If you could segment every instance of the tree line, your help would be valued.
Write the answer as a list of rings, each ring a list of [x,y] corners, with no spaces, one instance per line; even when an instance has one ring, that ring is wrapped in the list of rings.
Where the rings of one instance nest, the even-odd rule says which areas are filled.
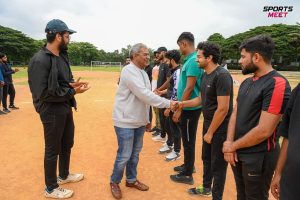
[[[238,67],[237,62],[239,58],[239,46],[244,39],[260,34],[266,34],[272,37],[276,45],[276,49],[273,60],[274,65],[284,70],[298,69],[300,70],[299,64],[300,60],[300,24],[298,23],[294,25],[280,24],[276,24],[268,26],[259,26],[242,33],[239,33],[225,39],[220,33],[215,33],[208,37],[208,41],[214,42],[220,45],[222,49],[223,60],[226,60],[230,68],[234,68]],[[6,27],[0,26],[0,51],[8,55],[11,61],[17,61],[21,64],[26,65],[35,52],[37,52],[46,42],[46,40],[36,40],[29,37],[19,31]],[[99,49],[91,43],[85,42],[76,42],[74,41],[69,44],[69,55],[72,65],[89,65],[92,60],[97,60],[107,62],[123,62],[129,54],[130,46],[125,47],[120,50],[116,50],[112,52],[107,52],[102,49]],[[150,53],[152,53],[153,49],[150,49]]]

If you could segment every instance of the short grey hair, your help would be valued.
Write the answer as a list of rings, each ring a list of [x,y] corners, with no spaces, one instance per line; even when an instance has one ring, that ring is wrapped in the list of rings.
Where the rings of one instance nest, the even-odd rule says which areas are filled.
[[[148,47],[144,44],[142,43],[138,43],[134,45],[133,45],[131,49],[130,50],[129,55],[130,59],[133,59],[133,55],[137,53],[139,53],[142,48],[146,48]]]

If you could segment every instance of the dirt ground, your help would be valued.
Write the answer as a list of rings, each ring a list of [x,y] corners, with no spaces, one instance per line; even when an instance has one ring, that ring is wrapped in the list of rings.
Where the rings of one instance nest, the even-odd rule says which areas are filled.
[[[74,112],[76,130],[75,135],[75,144],[72,151],[71,164],[71,172],[79,172],[85,174],[85,179],[81,182],[72,184],[64,185],[64,187],[74,190],[75,194],[72,199],[77,200],[91,200],[102,199],[106,200],[113,199],[110,191],[109,182],[114,160],[116,155],[117,145],[116,138],[112,124],[112,111],[115,91],[117,87],[116,83],[120,73],[108,72],[74,72],[75,77],[81,76],[83,80],[89,81],[92,87],[87,93],[76,96],[78,103],[78,112]],[[15,85],[17,93],[16,100],[16,104],[21,109],[4,116],[0,116],[0,150],[1,154],[0,171],[0,200],[28,200],[45,199],[43,195],[44,187],[43,161],[44,145],[42,126],[38,115],[33,108],[31,96],[25,77],[15,81]],[[185,191],[192,186],[175,183],[170,181],[169,175],[174,174],[173,167],[183,163],[183,154],[180,160],[172,162],[166,162],[163,155],[157,154],[162,143],[151,141],[151,133],[145,133],[143,149],[140,158],[138,173],[138,179],[150,186],[150,190],[146,192],[142,192],[126,187],[123,180],[121,184],[121,188],[123,193],[123,199],[133,200],[144,199],[174,200],[195,199],[203,199],[200,197],[192,197]],[[196,151],[196,174],[194,174],[195,186],[202,182],[201,144],[202,119],[198,125]],[[223,200],[234,200],[236,195],[235,185],[231,168],[228,167],[224,196]],[[241,81],[244,77],[234,75],[234,79]],[[239,87],[235,86],[235,93]]]

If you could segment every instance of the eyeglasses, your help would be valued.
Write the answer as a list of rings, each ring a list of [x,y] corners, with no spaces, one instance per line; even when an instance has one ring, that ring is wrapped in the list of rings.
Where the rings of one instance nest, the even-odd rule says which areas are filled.
[[[59,34],[60,36],[70,40],[71,39],[71,35],[61,34]]]
[[[70,39],[71,39],[71,35],[64,35],[65,38]]]

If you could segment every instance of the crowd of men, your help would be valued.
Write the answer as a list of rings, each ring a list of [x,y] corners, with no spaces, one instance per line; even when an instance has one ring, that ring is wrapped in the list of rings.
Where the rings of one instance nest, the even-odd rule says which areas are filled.
[[[270,187],[272,193],[276,199],[297,199],[299,193],[293,184],[298,180],[292,177],[300,175],[295,171],[298,164],[290,158],[287,166],[294,174],[284,170],[284,164],[288,156],[287,151],[290,119],[295,103],[289,103],[290,109],[285,112],[284,122],[280,123],[290,98],[291,90],[288,80],[272,68],[271,61],[275,48],[275,44],[269,36],[261,35],[247,39],[240,46],[241,57],[239,61],[244,75],[253,74],[253,76],[245,79],[240,86],[236,100],[233,99],[233,89],[234,81],[229,71],[220,65],[221,56],[221,50],[219,46],[211,42],[200,42],[195,49],[194,35],[189,32],[182,32],[177,41],[180,50],[168,50],[164,47],[159,47],[154,53],[154,64],[150,80],[152,93],[171,101],[169,108],[152,105],[151,98],[144,99],[133,92],[140,101],[153,106],[153,110],[155,116],[154,127],[150,130],[152,119],[146,126],[153,136],[153,141],[164,142],[158,153],[165,154],[165,161],[174,161],[181,158],[181,142],[183,146],[184,163],[174,168],[175,174],[169,176],[173,182],[194,185],[193,175],[195,171],[195,150],[196,136],[199,118],[202,112],[204,120],[202,127],[202,142],[203,182],[198,186],[187,190],[188,194],[208,197],[212,196],[213,200],[222,200],[225,183],[228,162],[231,165],[236,183],[237,195],[238,200],[254,199],[259,200],[268,200]],[[121,180],[116,181],[111,178],[111,189],[113,196],[117,199],[123,198],[119,184]],[[120,77],[124,79],[124,87],[128,84],[125,80],[127,68],[134,66],[145,69],[149,72],[149,65],[139,66],[133,59],[122,72]],[[136,163],[132,186],[136,183],[135,188],[144,191],[150,188],[137,180]],[[275,176],[271,188],[271,183],[278,158],[280,149],[279,136],[285,137],[283,144],[283,152],[279,159]],[[131,157],[123,160],[122,170],[126,169],[126,176]],[[122,157],[122,150],[119,143],[117,159]],[[284,183],[289,186],[280,184],[281,175],[285,171]],[[115,129],[121,126],[126,129],[126,125],[115,123]],[[139,89],[144,89],[150,94],[150,88],[140,86]],[[119,88],[117,95],[125,88]],[[142,50],[148,52],[145,45]],[[119,103],[117,97],[115,105]],[[184,58],[181,63],[181,54]],[[126,186],[129,180],[127,175]],[[175,107],[171,105],[175,101]],[[138,158],[138,152],[134,155]],[[294,94],[295,99],[298,94]],[[293,153],[296,151],[294,146]]]
[[[15,88],[13,83],[12,74],[13,74],[19,71],[19,69],[18,68],[12,69],[10,64],[8,63],[8,59],[6,55],[5,54],[0,52],[0,107],[2,101],[2,105],[3,109],[1,110],[0,108],[0,115],[5,115],[11,112],[11,110],[16,110],[20,107],[16,107],[14,103],[16,93]],[[9,95],[9,105],[7,105],[7,101]]]
[[[165,47],[160,47],[154,53],[154,67],[149,66],[150,56],[148,48],[145,44],[140,43],[133,45],[130,51],[127,65],[122,70],[118,84],[113,111],[113,122],[118,144],[117,153],[109,183],[113,197],[120,200],[123,196],[120,185],[126,169],[126,186],[142,191],[148,191],[149,186],[137,179],[137,168],[143,144],[143,137],[146,130],[153,132],[153,140],[164,143],[158,152],[165,155],[165,161],[176,161],[183,155],[183,164],[176,166],[169,180],[177,183],[193,185],[195,169],[195,149],[198,124],[202,112],[204,120],[202,127],[202,144],[203,182],[198,186],[187,189],[188,194],[210,197],[214,200],[222,199],[225,183],[228,162],[231,165],[236,183],[237,200],[267,200],[269,196],[269,188],[276,199],[285,200],[297,200],[300,192],[297,188],[297,180],[300,180],[299,168],[300,158],[297,154],[299,138],[299,84],[292,93],[288,80],[272,68],[271,62],[275,47],[274,43],[269,36],[259,35],[245,40],[240,47],[240,62],[243,75],[254,74],[241,83],[235,103],[233,97],[233,79],[228,70],[220,66],[221,50],[219,46],[210,42],[200,42],[196,48],[193,33],[183,32],[178,38],[177,43],[180,49],[168,51]],[[77,109],[75,95],[86,92],[90,88],[87,82],[74,81],[68,57],[67,50],[71,35],[77,31],[69,29],[63,21],[55,19],[49,22],[45,28],[47,43],[30,61],[28,72],[29,84],[34,106],[39,115],[44,128],[45,148],[44,166],[45,172],[45,197],[59,199],[70,198],[74,192],[69,189],[63,189],[60,185],[83,180],[84,174],[69,172],[71,150],[74,143],[74,124],[72,108]],[[153,107],[155,118],[155,126],[151,129],[152,111],[151,106]],[[284,137],[280,154],[279,135]],[[60,170],[57,177],[57,166]],[[181,55],[185,57],[181,63]],[[11,84],[4,81],[4,85]]]

